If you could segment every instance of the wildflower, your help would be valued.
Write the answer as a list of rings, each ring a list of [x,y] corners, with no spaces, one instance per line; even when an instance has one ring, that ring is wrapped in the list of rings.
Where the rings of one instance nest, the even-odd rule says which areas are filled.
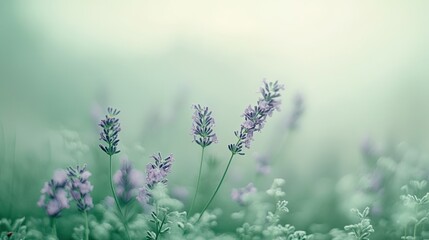
[[[234,133],[238,139],[236,143],[228,145],[228,149],[231,151],[231,155],[227,165],[221,178],[214,192],[203,209],[198,220],[199,221],[204,213],[212,202],[224,180],[235,154],[244,155],[243,148],[243,144],[246,148],[250,148],[250,144],[253,139],[254,132],[259,132],[263,127],[268,116],[272,116],[272,114],[275,110],[279,110],[280,102],[278,99],[280,96],[280,90],[284,89],[283,85],[279,85],[277,81],[268,83],[264,80],[264,86],[260,90],[262,97],[258,101],[256,106],[246,108],[243,115],[245,119],[244,120],[239,131],[235,131]]]
[[[103,119],[99,125],[103,129],[100,135],[100,140],[102,140],[108,145],[99,145],[102,150],[109,156],[109,182],[111,190],[113,196],[118,210],[122,219],[127,237],[127,239],[130,239],[127,221],[123,212],[120,205],[119,200],[116,193],[113,185],[112,176],[112,156],[120,152],[117,148],[119,141],[118,134],[121,129],[120,127],[119,120],[116,116],[120,113],[120,111],[109,107],[108,112],[105,119]]]
[[[104,117],[107,117],[101,121],[99,125],[103,129],[101,133],[100,134],[100,140],[102,140],[108,145],[103,145],[101,144],[99,145],[102,150],[107,154],[111,156],[120,152],[121,151],[117,149],[118,142],[119,144],[118,134],[121,130],[119,120],[119,119],[115,117],[120,113],[120,111],[109,107],[108,110],[108,114]]]
[[[188,214],[192,212],[198,193],[199,189],[202,170],[202,166],[204,157],[204,152],[205,148],[213,143],[217,143],[217,135],[213,132],[214,120],[211,115],[213,113],[206,107],[202,107],[199,105],[194,105],[195,112],[193,116],[192,133],[195,142],[202,147],[201,154],[199,170],[196,189],[193,198],[192,202],[189,209]]]
[[[93,203],[92,198],[90,194],[93,189],[93,187],[88,179],[92,174],[86,170],[86,164],[82,167],[78,167],[74,168],[71,167],[67,168],[67,174],[69,178],[68,186],[70,190],[70,194],[77,204],[78,210],[84,212],[92,208],[93,208]]]
[[[166,177],[170,170],[172,163],[174,160],[173,155],[171,154],[167,157],[164,160],[159,152],[158,154],[153,155],[152,158],[156,161],[153,163],[149,163],[146,168],[146,172],[147,174],[146,179],[146,183],[149,188],[152,188],[155,184],[160,183],[164,183],[168,182]]]
[[[162,157],[160,153],[151,156],[155,160],[154,163],[149,163],[146,168],[146,187],[139,188],[137,197],[136,198],[140,203],[144,204],[148,202],[150,196],[149,191],[151,189],[158,183],[167,183],[167,175],[170,171],[172,163],[174,159],[173,155],[171,154],[165,158]]]
[[[121,163],[121,169],[116,172],[113,178],[113,180],[116,186],[116,192],[118,196],[122,203],[126,204],[132,200],[137,194],[137,189],[142,186],[144,182],[144,178],[142,173],[134,168],[131,163],[128,159],[124,158]]]
[[[212,113],[207,107],[203,107],[199,105],[193,105],[195,111],[193,117],[193,123],[191,132],[193,136],[195,142],[203,148],[208,146],[213,143],[217,143],[217,137],[213,130],[214,124],[214,120],[211,115]]]
[[[67,182],[67,173],[63,170],[56,170],[53,177],[49,182],[45,182],[43,187],[41,190],[42,194],[37,204],[40,207],[44,209],[49,217],[59,217],[63,209],[69,208],[69,201],[68,194],[66,190]]]
[[[267,117],[272,115],[275,110],[279,110],[280,100],[277,99],[280,97],[280,90],[284,89],[283,85],[279,85],[277,81],[268,83],[264,80],[264,85],[261,89],[262,98],[259,99],[256,106],[248,106],[245,110],[243,115],[244,117],[244,121],[241,125],[240,130],[234,132],[238,140],[236,144],[230,144],[228,147],[232,154],[237,154],[244,155],[243,150],[242,152],[243,144],[246,148],[250,148],[250,145],[253,140],[253,136],[255,132],[261,131],[264,126]]]
[[[232,199],[241,205],[245,205],[246,200],[249,195],[255,193],[256,193],[257,190],[256,187],[254,187],[253,183],[249,183],[248,185],[242,188],[232,190],[231,195]]]

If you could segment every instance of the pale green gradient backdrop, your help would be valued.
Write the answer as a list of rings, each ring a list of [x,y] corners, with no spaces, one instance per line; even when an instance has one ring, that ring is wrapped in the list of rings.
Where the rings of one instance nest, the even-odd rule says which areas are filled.
[[[285,163],[274,173],[293,182],[299,181],[302,192],[296,190],[295,198],[307,198],[312,194],[304,189],[330,176],[319,172],[322,166],[352,171],[360,164],[359,143],[366,134],[380,141],[405,141],[422,150],[429,148],[429,26],[429,1],[118,1],[3,1],[0,5],[0,119],[4,125],[8,143],[15,130],[17,134],[17,154],[27,152],[39,156],[28,162],[30,168],[37,168],[45,155],[46,142],[55,143],[60,130],[67,129],[78,132],[83,142],[96,149],[97,134],[91,113],[110,105],[120,108],[123,131],[121,136],[126,153],[142,166],[146,163],[148,155],[155,151],[172,152],[177,154],[176,172],[171,177],[179,184],[189,184],[194,174],[183,174],[189,167],[197,164],[198,148],[192,143],[189,134],[192,110],[189,105],[196,103],[207,105],[214,111],[220,143],[210,149],[211,153],[224,158],[228,155],[226,145],[234,140],[232,132],[239,127],[242,112],[247,105],[256,102],[258,88],[263,78],[280,81],[286,85],[283,101],[282,114],[276,114],[263,133],[256,136],[256,142],[247,156],[237,160],[232,172],[254,167],[253,153],[265,150],[283,116],[291,109],[291,99],[298,91],[304,95],[306,110],[298,131],[289,138],[285,152]],[[57,163],[40,172],[44,176],[49,178],[52,169],[66,165],[58,159]],[[289,180],[290,171],[297,178]],[[244,184],[245,180],[238,180],[237,186]]]

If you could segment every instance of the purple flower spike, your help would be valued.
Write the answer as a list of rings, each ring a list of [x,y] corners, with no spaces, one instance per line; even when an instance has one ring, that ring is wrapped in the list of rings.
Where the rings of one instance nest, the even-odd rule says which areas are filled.
[[[248,195],[254,193],[256,193],[257,189],[254,187],[253,183],[249,183],[248,185],[242,188],[232,190],[231,195],[232,199],[241,205],[245,205],[245,200]]]
[[[63,170],[56,170],[53,178],[49,182],[45,182],[43,187],[41,190],[42,195],[41,195],[37,205],[46,211],[47,215],[50,217],[59,217],[63,209],[69,208],[69,200],[67,190],[66,190],[68,182],[66,172]]]
[[[107,154],[111,156],[120,152],[121,151],[117,149],[117,146],[119,142],[118,134],[121,130],[119,120],[119,119],[115,117],[120,113],[120,111],[109,107],[108,109],[108,113],[105,117],[105,119],[101,120],[100,124],[98,125],[102,128],[102,132],[100,134],[100,140],[104,141],[107,145],[103,145],[101,144],[99,145],[102,150]]]
[[[163,184],[167,183],[167,176],[170,171],[174,158],[172,154],[171,154],[165,158],[162,157],[160,153],[159,153],[152,156],[154,163],[149,163],[146,168],[146,187],[139,188],[139,192],[136,198],[139,202],[143,204],[147,203],[150,197],[149,190],[153,188],[157,183],[163,183]]]
[[[124,204],[129,203],[133,198],[137,196],[138,188],[142,187],[144,183],[144,177],[143,173],[135,169],[127,158],[123,158],[121,162],[121,169],[116,172],[113,178],[114,182],[116,186],[116,192],[120,201]]]
[[[217,137],[213,130],[214,124],[214,120],[211,115],[213,113],[206,107],[202,107],[199,105],[194,105],[193,107],[195,110],[193,117],[192,133],[194,140],[197,144],[204,148],[212,144],[213,143],[217,143]]]
[[[149,163],[146,168],[146,174],[147,172],[146,181],[148,187],[151,188],[157,183],[164,183],[168,182],[166,177],[170,170],[172,163],[172,161],[174,161],[173,155],[171,154],[167,157],[164,160],[159,152],[158,154],[153,155],[152,158],[156,161],[153,163]]]
[[[93,208],[93,203],[92,198],[90,194],[93,189],[93,187],[88,179],[92,174],[86,170],[86,164],[82,167],[77,166],[76,168],[68,167],[67,170],[67,174],[69,178],[68,185],[69,190],[70,188],[70,194],[76,202],[79,211],[87,211]]]
[[[232,154],[237,154],[244,155],[243,148],[243,144],[246,148],[250,148],[250,145],[253,140],[253,136],[255,132],[261,131],[264,126],[267,117],[272,115],[275,110],[279,110],[280,103],[282,103],[278,99],[280,96],[280,90],[284,89],[283,85],[279,85],[277,81],[268,83],[264,80],[264,85],[261,89],[262,98],[259,99],[256,106],[250,106],[246,108],[243,115],[245,119],[241,126],[240,131],[235,131],[235,134],[238,139],[237,144],[230,144],[228,147]]]

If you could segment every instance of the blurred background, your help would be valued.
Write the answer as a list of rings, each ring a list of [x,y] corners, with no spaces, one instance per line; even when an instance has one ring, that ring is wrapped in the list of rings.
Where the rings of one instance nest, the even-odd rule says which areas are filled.
[[[429,14],[429,1],[240,1],[209,2],[193,1],[71,1],[67,2],[37,1],[1,1],[0,6],[0,217],[43,216],[43,212],[36,205],[43,182],[50,178],[55,169],[86,162],[93,173],[94,201],[99,203],[109,192],[107,181],[108,161],[98,148],[98,122],[103,117],[108,106],[119,107],[122,130],[120,134],[122,152],[118,158],[128,157],[142,172],[152,153],[175,154],[176,161],[168,184],[172,192],[192,192],[197,174],[200,150],[190,136],[192,104],[203,104],[213,111],[219,143],[207,149],[211,163],[220,166],[204,172],[217,182],[229,156],[227,145],[236,140],[232,132],[239,129],[245,107],[256,103],[261,80],[278,81],[285,85],[280,112],[273,115],[246,155],[235,159],[226,183],[214,206],[225,206],[226,212],[235,207],[229,197],[232,188],[241,187],[252,181],[258,188],[266,189],[275,177],[286,178],[286,189],[291,211],[288,219],[301,228],[308,229],[312,223],[323,223],[330,227],[341,227],[345,221],[344,212],[354,203],[344,195],[344,205],[338,202],[347,174],[358,174],[364,167],[361,145],[372,139],[383,148],[403,142],[425,155],[429,146],[429,80]],[[269,174],[257,176],[256,167],[261,156],[271,156],[273,166]],[[298,104],[300,114],[296,126],[290,127],[290,119],[296,115]],[[228,226],[220,224],[219,230],[228,230]]]

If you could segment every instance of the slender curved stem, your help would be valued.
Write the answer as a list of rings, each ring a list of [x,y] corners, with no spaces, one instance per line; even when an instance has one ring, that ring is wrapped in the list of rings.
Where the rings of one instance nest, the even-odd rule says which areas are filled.
[[[88,214],[86,210],[84,211],[85,219],[85,239],[88,240],[89,240],[89,233]]]
[[[118,198],[114,189],[112,178],[112,157],[113,156],[109,155],[110,165],[110,175],[109,179],[111,190],[115,200],[116,205],[122,218],[122,219],[125,229],[127,237],[127,239],[130,239],[128,227],[126,220],[124,217],[124,215],[120,206]]]
[[[200,163],[199,170],[198,178],[197,183],[196,190],[193,198],[192,203],[188,212],[189,217],[193,209],[198,192],[199,188],[201,175],[203,162],[204,154],[205,147],[202,147]]]
[[[210,205],[215,197],[218,191],[224,180],[231,163],[233,158],[235,154],[233,153],[232,153],[226,168],[221,179],[216,188],[216,189],[212,195],[210,199],[204,208],[199,217],[197,221],[198,222],[200,220],[204,213]]]

